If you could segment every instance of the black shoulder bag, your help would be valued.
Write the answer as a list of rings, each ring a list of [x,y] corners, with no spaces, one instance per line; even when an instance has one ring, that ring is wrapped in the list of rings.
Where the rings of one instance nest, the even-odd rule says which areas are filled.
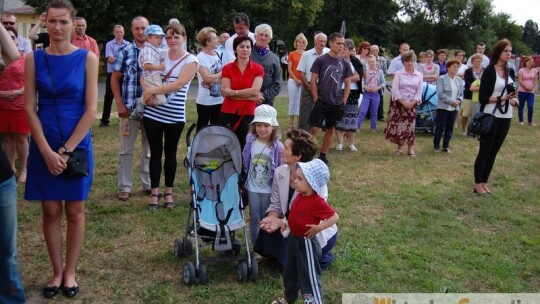
[[[506,103],[504,111],[502,109],[502,105],[499,98],[495,107],[491,113],[484,113],[485,104],[482,104],[479,112],[474,115],[468,126],[468,135],[475,137],[481,137],[487,135],[490,131],[495,120],[495,116],[494,115],[497,109],[503,114],[507,113],[509,106],[509,101]],[[502,97],[506,89],[508,82],[509,73],[507,73],[507,77],[505,79],[505,86],[501,93],[502,94],[498,97]]]
[[[69,151],[66,149],[64,153],[69,156],[66,169],[60,174],[67,177],[82,177],[89,176],[88,163],[88,155],[89,151],[85,149],[78,148],[73,151]],[[64,147],[65,141],[62,128],[60,119],[58,115],[58,103],[55,91],[53,79],[46,52],[43,50],[44,59],[48,69],[48,74],[50,78],[51,86],[56,108],[57,118],[57,122],[62,142],[62,146]]]

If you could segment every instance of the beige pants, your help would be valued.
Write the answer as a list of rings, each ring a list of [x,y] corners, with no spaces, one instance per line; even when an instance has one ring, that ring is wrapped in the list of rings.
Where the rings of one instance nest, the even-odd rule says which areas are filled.
[[[149,87],[158,87],[163,85],[162,83],[162,79],[160,73],[155,73],[151,76],[145,76],[144,78],[145,84]],[[156,103],[155,105],[162,105],[166,103],[166,99],[165,95],[161,94],[159,95],[155,95]]]

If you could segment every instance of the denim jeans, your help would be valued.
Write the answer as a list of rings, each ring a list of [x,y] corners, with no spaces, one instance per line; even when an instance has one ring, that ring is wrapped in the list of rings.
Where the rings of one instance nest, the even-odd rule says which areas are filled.
[[[0,303],[26,303],[24,288],[23,288],[18,265],[17,248],[17,206],[16,185],[15,175],[0,184]]]

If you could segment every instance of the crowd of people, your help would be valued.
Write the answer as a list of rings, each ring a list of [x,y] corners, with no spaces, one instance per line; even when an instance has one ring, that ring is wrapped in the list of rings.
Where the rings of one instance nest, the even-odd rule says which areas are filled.
[[[527,123],[533,127],[534,92],[538,82],[538,73],[531,57],[524,57],[524,67],[519,70],[509,64],[513,46],[506,38],[493,45],[490,59],[484,55],[485,44],[479,43],[475,54],[465,63],[465,52],[458,49],[448,61],[448,50],[429,51],[419,53],[420,63],[406,42],[399,46],[400,54],[389,63],[379,52],[379,47],[363,40],[359,45],[337,33],[316,32],[313,37],[314,48],[307,49],[309,42],[304,33],[296,36],[293,49],[278,56],[269,49],[274,32],[269,24],[259,24],[251,33],[248,15],[238,12],[233,19],[235,35],[220,34],[212,27],[200,28],[196,38],[202,49],[195,57],[186,50],[187,33],[181,23],[173,18],[164,29],[139,15],[131,21],[132,42],[124,41],[124,26],[113,26],[114,38],[105,45],[107,76],[101,127],[109,126],[113,99],[121,122],[118,131],[120,145],[116,199],[128,201],[133,190],[133,163],[135,144],[140,130],[142,151],[139,170],[142,187],[149,197],[148,208],[155,211],[162,197],[164,207],[171,209],[175,206],[173,188],[177,166],[177,146],[186,122],[186,102],[191,81],[197,76],[197,131],[209,124],[223,125],[233,130],[241,144],[249,203],[251,240],[259,257],[274,257],[284,268],[285,295],[274,303],[293,303],[300,291],[304,301],[322,302],[321,272],[334,260],[331,251],[337,240],[337,214],[328,203],[329,155],[335,131],[337,139],[335,150],[342,151],[346,136],[350,151],[357,151],[355,138],[365,119],[370,119],[370,129],[375,132],[378,122],[383,121],[383,95],[388,75],[392,80],[384,137],[396,145],[395,156],[401,155],[406,144],[408,157],[414,157],[416,110],[421,103],[423,86],[434,85],[438,96],[433,147],[435,152],[451,153],[450,142],[460,113],[463,135],[470,119],[478,112],[493,113],[495,121],[489,133],[480,138],[480,148],[475,162],[473,192],[479,195],[492,193],[487,183],[498,152],[509,130],[513,107],[518,107],[519,124],[523,125],[523,107],[528,106]],[[80,290],[75,271],[85,232],[84,202],[89,198],[93,175],[93,159],[91,127],[97,115],[97,88],[99,49],[95,40],[86,34],[87,23],[68,0],[52,0],[28,36],[44,43],[44,49],[32,52],[27,39],[18,35],[15,15],[3,14],[0,38],[5,69],[0,76],[0,167],[0,196],[3,202],[1,211],[7,237],[1,240],[11,259],[2,262],[10,275],[1,274],[3,288],[0,298],[10,302],[24,302],[24,293],[18,272],[16,249],[16,211],[15,182],[26,183],[24,199],[42,202],[43,230],[53,272],[42,290],[47,299],[62,292],[69,297],[75,297]],[[287,78],[289,97],[287,134],[282,143],[274,102],[281,89],[281,77]],[[76,154],[84,159],[84,173],[69,177],[66,172]],[[65,241],[61,223],[63,212],[68,220]],[[320,149],[315,138],[322,129],[324,133]],[[48,34],[37,33],[40,26],[47,27]],[[160,192],[162,170],[164,174],[164,189]]]

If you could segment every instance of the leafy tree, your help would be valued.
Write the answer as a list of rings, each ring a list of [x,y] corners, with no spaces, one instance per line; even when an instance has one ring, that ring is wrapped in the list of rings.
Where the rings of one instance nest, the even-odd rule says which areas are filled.
[[[527,20],[524,27],[523,32],[522,39],[523,43],[527,45],[534,53],[540,53],[540,33],[538,28],[538,24],[532,20]]]

